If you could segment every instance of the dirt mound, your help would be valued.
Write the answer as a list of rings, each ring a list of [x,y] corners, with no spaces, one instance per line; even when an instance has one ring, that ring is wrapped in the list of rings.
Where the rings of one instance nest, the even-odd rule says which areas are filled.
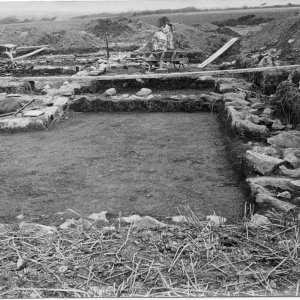
[[[241,44],[242,46],[241,50],[243,55],[250,57],[252,55],[257,54],[261,54],[271,50],[276,53],[281,64],[294,64],[300,63],[300,58],[299,54],[300,50],[300,17],[296,16],[271,22],[262,27],[260,31],[246,35],[243,39]]]
[[[0,44],[10,43],[15,44],[18,46],[33,46],[46,44],[60,52],[60,51],[65,52],[72,50],[83,49],[85,50],[90,49],[96,49],[100,47],[98,46],[105,43],[102,40],[89,33],[84,30],[88,21],[79,20],[73,20],[71,21],[39,22],[35,22],[20,24],[10,24],[1,35],[0,40]]]
[[[180,49],[187,49],[201,52],[206,53],[210,53],[215,51],[221,47],[228,39],[228,36],[226,35],[216,33],[206,32],[190,26],[178,23],[174,23],[175,30],[174,33],[175,46],[176,46]]]
[[[10,25],[0,37],[0,43],[12,43],[19,46],[28,45],[41,45],[46,44],[55,50],[51,53],[76,53],[96,51],[105,48],[105,36],[108,35],[109,47],[114,51],[132,51],[150,43],[154,35],[158,28],[154,26],[136,19],[124,18],[71,20],[70,21],[36,22]],[[208,31],[178,23],[174,23],[175,29],[174,34],[175,48],[189,52],[197,53],[201,61],[206,58],[216,51],[228,41],[233,32],[224,31],[220,32],[216,31]]]

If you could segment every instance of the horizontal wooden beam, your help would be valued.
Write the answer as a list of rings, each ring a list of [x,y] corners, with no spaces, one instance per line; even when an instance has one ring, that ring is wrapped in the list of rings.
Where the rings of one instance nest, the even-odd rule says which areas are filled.
[[[0,77],[0,80],[9,80],[13,79],[15,81],[19,80],[24,81],[49,81],[53,80],[72,81],[107,81],[145,79],[155,79],[178,78],[195,78],[201,76],[229,75],[236,74],[241,74],[261,72],[276,71],[289,71],[297,69],[300,69],[300,65],[289,65],[287,66],[261,67],[257,68],[236,69],[226,70],[199,71],[191,72],[164,73],[138,74],[127,75],[125,74],[119,75],[115,75],[107,76],[109,75],[99,76],[48,76],[26,77]]]

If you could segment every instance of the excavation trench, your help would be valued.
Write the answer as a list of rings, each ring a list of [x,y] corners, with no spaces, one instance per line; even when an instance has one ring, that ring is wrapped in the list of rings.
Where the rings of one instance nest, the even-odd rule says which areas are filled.
[[[78,113],[70,111],[68,119],[56,125],[52,130],[1,135],[1,150],[2,158],[0,162],[1,172],[1,209],[0,222],[12,222],[17,215],[23,214],[27,219],[36,220],[37,215],[50,221],[56,214],[70,208],[80,213],[88,214],[105,210],[115,216],[120,212],[125,215],[135,214],[148,215],[159,217],[178,215],[178,208],[188,204],[197,215],[203,216],[215,213],[234,220],[242,216],[246,197],[241,187],[239,175],[233,167],[228,158],[222,125],[218,120],[217,114],[199,111],[194,113],[178,112],[174,113],[162,112],[151,113],[145,112]]]

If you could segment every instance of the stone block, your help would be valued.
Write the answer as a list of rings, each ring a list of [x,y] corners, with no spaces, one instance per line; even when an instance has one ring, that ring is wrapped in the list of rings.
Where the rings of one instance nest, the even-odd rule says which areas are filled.
[[[300,149],[290,148],[285,148],[283,152],[283,157],[284,161],[288,162],[292,167],[296,168],[300,167]]]
[[[118,93],[117,92],[115,88],[109,88],[111,89],[107,89],[104,93],[105,96],[114,96]]]
[[[235,126],[237,133],[243,135],[253,137],[262,137],[266,136],[269,132],[268,128],[264,125],[258,125],[253,123],[248,120],[242,120],[236,122]]]
[[[288,176],[292,178],[300,178],[300,168],[292,169],[292,170],[282,165],[282,166],[279,167],[280,173],[282,175]]]
[[[152,92],[152,90],[147,88],[143,88],[138,92],[136,94],[137,96],[144,97],[149,96]]]
[[[249,105],[250,104],[246,101],[242,100],[236,100],[228,102],[225,103],[225,107],[231,106],[239,108],[244,108],[244,107]]]
[[[53,105],[56,106],[61,107],[65,107],[69,100],[69,98],[67,97],[63,97],[59,96],[61,97],[55,97],[53,101]]]
[[[246,169],[247,173],[251,173],[254,172],[258,173],[262,175],[268,175],[274,172],[284,161],[280,159],[276,158],[263,154],[258,153],[250,150],[247,150],[244,157]]]
[[[260,227],[264,228],[270,226],[272,224],[268,218],[267,217],[256,213],[251,219],[249,223],[249,227],[252,228],[260,228]]]
[[[31,223],[21,222],[19,225],[20,230],[21,230],[27,234],[40,235],[51,234],[49,235],[57,233],[57,229],[53,226],[48,226],[35,223]]]
[[[290,183],[291,188],[294,190],[300,191],[300,180],[291,180]]]
[[[286,191],[280,193],[279,194],[278,192],[277,197],[285,199],[291,199],[291,195],[290,192]]]
[[[280,133],[274,136],[267,139],[267,141],[269,144],[281,147],[290,148],[300,148],[300,131],[294,130],[290,130],[292,131],[288,131]]]
[[[246,100],[246,93],[242,92],[231,92],[229,93],[225,93],[223,98],[224,100],[224,102],[233,101]]]
[[[56,106],[52,106],[50,107],[46,107],[43,109],[44,113],[42,117],[45,122],[48,123],[52,121],[54,119],[62,116],[64,113],[62,108]]]
[[[261,109],[265,107],[265,104],[260,102],[256,102],[256,103],[251,104],[251,108],[256,109]]]
[[[39,118],[33,118],[29,117],[23,118],[25,117],[10,117],[6,118],[0,119],[0,130],[3,131],[12,131],[12,132],[25,130],[34,129],[40,130],[45,128],[45,126],[43,120]]]
[[[83,96],[81,96],[75,99],[70,102],[70,109],[71,109],[78,112],[90,112],[92,111],[92,107],[91,102],[88,98],[89,97]]]
[[[137,219],[133,224],[133,228],[139,229],[143,229],[157,227],[163,227],[167,226],[167,225],[161,222],[150,216],[146,216],[140,219]]]
[[[281,154],[281,151],[279,149],[272,146],[267,147],[261,146],[254,146],[251,150],[258,153],[275,157],[280,158]]]
[[[288,202],[285,202],[278,199],[274,197],[268,195],[262,194],[258,194],[256,197],[256,203],[267,203],[275,207],[276,208],[286,212],[288,212],[292,211],[296,209],[296,207],[295,205]]]
[[[229,83],[221,83],[219,86],[219,91],[222,93],[226,93],[235,92],[236,90],[236,89],[233,84]]]
[[[249,178],[245,181],[250,184],[254,184],[259,185],[266,188],[276,189],[279,188],[283,190],[291,190],[290,184],[291,180],[290,178],[282,177],[262,176],[258,177],[255,177]]]

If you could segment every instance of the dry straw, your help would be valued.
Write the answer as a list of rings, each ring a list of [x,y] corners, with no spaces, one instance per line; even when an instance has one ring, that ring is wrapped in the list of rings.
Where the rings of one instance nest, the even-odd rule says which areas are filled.
[[[97,228],[97,224],[90,226],[78,226],[49,235],[37,236],[26,234],[16,226],[7,226],[0,230],[0,262],[1,266],[0,285],[0,298],[41,297],[94,297],[117,296],[156,296],[165,297],[214,296],[299,296],[299,285],[300,265],[299,254],[300,238],[298,225],[292,222],[282,225],[280,221],[280,214],[273,212],[268,216],[275,224],[268,228],[254,228],[244,224],[249,224],[249,219],[245,218],[241,224],[215,226],[211,223],[200,219],[188,208],[183,208],[180,213],[186,218],[186,223],[180,226],[174,225],[139,230],[131,225],[124,226],[117,221],[116,228]]]

